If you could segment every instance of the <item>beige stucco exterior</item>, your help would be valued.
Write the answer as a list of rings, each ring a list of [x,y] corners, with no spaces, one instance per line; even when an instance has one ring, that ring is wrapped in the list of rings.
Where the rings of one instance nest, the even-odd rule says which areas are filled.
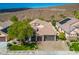
[[[56,25],[56,27],[59,32],[63,32],[64,34],[64,32],[61,28]]]
[[[76,29],[69,33],[67,33],[62,29],[56,25],[57,30],[60,32],[66,33],[65,34],[66,39],[72,38],[71,39],[77,38],[77,33],[79,33],[79,29]]]

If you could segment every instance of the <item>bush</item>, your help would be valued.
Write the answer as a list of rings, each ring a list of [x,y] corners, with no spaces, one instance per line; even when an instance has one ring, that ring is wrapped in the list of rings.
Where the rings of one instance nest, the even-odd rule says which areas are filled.
[[[58,37],[60,38],[58,39],[65,40],[66,40],[65,35],[65,33],[61,32]]]
[[[10,43],[7,44],[8,48],[9,47],[13,45]]]
[[[70,46],[70,44],[71,43],[67,42],[67,45]]]
[[[37,44],[35,43],[28,43],[25,45],[13,45],[9,47],[9,50],[34,50],[38,48]]]
[[[53,26],[56,26],[56,21],[55,16],[51,16],[51,22]]]
[[[19,20],[18,19],[16,16],[12,16],[11,19],[11,21],[15,22]]]
[[[69,41],[71,42],[78,42],[78,40],[74,39],[72,40]]]
[[[70,45],[70,50],[73,51],[79,51],[79,42],[75,42]]]
[[[44,17],[40,16],[39,19],[41,20],[45,20]]]
[[[15,44],[16,44],[16,42],[12,42]]]

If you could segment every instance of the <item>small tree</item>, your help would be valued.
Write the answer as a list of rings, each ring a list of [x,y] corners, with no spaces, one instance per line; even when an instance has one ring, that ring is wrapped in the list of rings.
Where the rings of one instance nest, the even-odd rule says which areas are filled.
[[[19,20],[18,19],[16,16],[12,16],[11,19],[11,21],[15,22]]]
[[[79,11],[75,11],[77,10],[73,11],[73,15],[74,13],[75,18],[79,19]]]
[[[16,38],[20,40],[21,42],[21,40],[25,40],[26,37],[28,37],[28,38],[32,36],[33,34],[33,30],[31,26],[28,21],[22,20],[24,21],[18,21],[11,25],[8,29],[8,36],[11,38]]]
[[[55,16],[51,16],[51,22],[53,26],[56,26],[56,23]]]
[[[59,15],[63,18],[66,18],[66,16],[62,14]]]
[[[40,20],[44,20],[44,17],[40,16],[39,18]]]
[[[65,40],[66,40],[65,35],[65,33],[61,32],[58,37],[60,38],[58,39]]]

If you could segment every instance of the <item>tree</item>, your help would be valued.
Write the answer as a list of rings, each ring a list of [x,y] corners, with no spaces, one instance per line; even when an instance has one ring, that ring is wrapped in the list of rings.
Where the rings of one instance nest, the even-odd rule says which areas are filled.
[[[56,26],[56,23],[55,16],[51,16],[51,22],[53,26]]]
[[[28,37],[28,38],[32,36],[33,34],[33,29],[29,23],[29,22],[24,20],[22,21],[18,21],[11,25],[8,29],[8,36],[11,38],[16,38],[20,40],[25,40],[26,37]]]
[[[61,32],[60,32],[58,37],[60,38],[58,39],[65,40],[66,40],[65,35],[65,33]]]
[[[16,16],[12,16],[11,19],[11,21],[15,22],[19,20],[18,19]]]
[[[44,17],[42,16],[39,17],[40,20],[44,20]]]
[[[12,24],[8,29],[7,28],[8,34],[9,39],[11,39],[15,38],[18,34],[17,33],[17,29],[16,31],[17,27],[17,23]]]
[[[75,11],[77,10],[73,11],[73,15],[74,13],[75,18],[79,19],[79,11]]]
[[[59,15],[63,18],[66,18],[66,16],[62,14]]]

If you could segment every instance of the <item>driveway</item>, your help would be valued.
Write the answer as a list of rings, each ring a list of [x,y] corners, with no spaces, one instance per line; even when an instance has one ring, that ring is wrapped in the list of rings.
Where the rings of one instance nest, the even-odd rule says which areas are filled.
[[[45,41],[41,42],[38,44],[39,50],[40,51],[68,51],[68,47],[66,43],[67,42],[61,41]]]
[[[0,54],[5,54],[7,51],[7,42],[0,42]]]

